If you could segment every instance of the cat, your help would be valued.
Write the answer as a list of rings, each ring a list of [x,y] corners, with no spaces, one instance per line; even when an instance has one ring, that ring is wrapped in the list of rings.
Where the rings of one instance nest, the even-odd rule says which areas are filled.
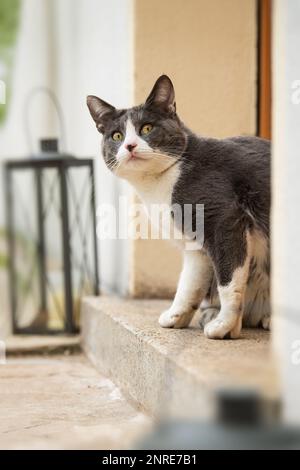
[[[158,79],[144,104],[127,109],[117,109],[96,96],[87,96],[87,105],[98,130],[103,135],[102,146],[103,156],[107,166],[117,175],[128,180],[134,187],[148,210],[151,204],[167,204],[168,208],[177,203],[182,207],[186,204],[204,204],[204,244],[197,249],[188,250],[183,242],[183,266],[174,300],[170,308],[160,315],[159,323],[162,327],[175,328],[187,327],[200,305],[202,312],[200,323],[206,336],[213,339],[236,338],[240,336],[242,325],[254,327],[261,326],[268,330],[270,326],[270,259],[269,236],[270,194],[270,142],[262,138],[242,136],[222,139],[199,136],[187,128],[179,118],[176,109],[174,86],[169,77],[163,74]]]

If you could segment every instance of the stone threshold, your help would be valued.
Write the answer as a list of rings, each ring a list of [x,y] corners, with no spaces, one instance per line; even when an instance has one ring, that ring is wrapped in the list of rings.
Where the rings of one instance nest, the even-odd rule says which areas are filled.
[[[11,335],[5,339],[6,356],[32,355],[43,354],[51,355],[52,354],[72,354],[80,352],[81,348],[80,339],[80,335],[25,335],[20,334],[16,335]]]
[[[277,403],[279,392],[275,363],[271,351],[270,333],[259,329],[244,329],[239,340],[208,340],[197,325],[198,321],[197,314],[189,328],[180,330],[162,329],[158,324],[158,315],[170,305],[170,301],[125,299],[101,296],[84,298],[82,304],[82,345],[87,355],[99,371],[109,376],[138,407],[155,417],[187,416],[204,417],[210,413],[215,394],[219,389],[228,388],[255,389],[270,403]]]

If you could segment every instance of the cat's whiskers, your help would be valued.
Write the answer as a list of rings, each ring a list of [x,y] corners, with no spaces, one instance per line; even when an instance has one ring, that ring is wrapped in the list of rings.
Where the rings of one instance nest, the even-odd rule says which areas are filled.
[[[136,152],[136,156],[141,158],[139,160],[143,159],[147,161],[155,160],[160,162],[165,161],[168,165],[162,170],[161,174],[165,172],[175,165],[183,162],[188,163],[188,160],[182,155],[178,155],[178,153],[173,153],[171,147],[168,152],[163,152],[158,149],[154,149],[150,150],[145,148],[141,148]],[[117,174],[119,169],[130,160],[128,153],[120,156],[118,160],[113,160],[107,164],[108,168],[116,174]],[[132,165],[129,170],[136,173],[141,172],[141,166]]]
[[[192,163],[188,158],[182,155],[175,154],[169,153],[171,152],[166,153],[162,153],[158,151],[152,151],[154,152],[149,152],[153,157],[154,158],[160,159],[161,157],[172,160],[176,159],[176,163],[179,163],[177,164],[184,162],[185,164],[189,164],[191,165]]]

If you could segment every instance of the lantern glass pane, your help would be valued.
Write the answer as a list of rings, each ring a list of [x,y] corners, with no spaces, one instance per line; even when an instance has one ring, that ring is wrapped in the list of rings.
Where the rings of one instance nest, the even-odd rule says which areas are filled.
[[[36,210],[35,183],[34,173],[29,170],[18,170],[13,172],[12,177],[13,211],[14,237],[13,235],[14,255],[14,285],[16,305],[16,324],[17,328],[27,329],[32,327],[36,322],[39,312],[40,299],[39,290],[38,267],[38,246],[37,242],[38,238]]]
[[[70,235],[70,248],[72,273],[74,319],[75,325],[79,327],[80,303],[81,298],[85,295],[90,295],[94,294],[95,284],[94,258],[93,235],[93,224],[91,198],[92,192],[92,185],[90,171],[89,167],[69,168],[67,176],[69,211]]]
[[[58,170],[55,168],[44,168],[42,175],[43,207],[43,224],[45,247],[45,286],[47,313],[47,322],[46,326],[49,331],[54,330],[63,330],[65,326],[65,305],[64,282],[63,248],[62,235],[61,209],[60,190],[60,182]]]

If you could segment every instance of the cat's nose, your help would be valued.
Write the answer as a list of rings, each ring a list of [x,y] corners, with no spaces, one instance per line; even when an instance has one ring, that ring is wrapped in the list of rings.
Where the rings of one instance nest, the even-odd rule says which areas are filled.
[[[130,152],[132,152],[132,150],[138,145],[135,143],[130,143],[132,144],[127,144],[125,145],[126,149]]]

